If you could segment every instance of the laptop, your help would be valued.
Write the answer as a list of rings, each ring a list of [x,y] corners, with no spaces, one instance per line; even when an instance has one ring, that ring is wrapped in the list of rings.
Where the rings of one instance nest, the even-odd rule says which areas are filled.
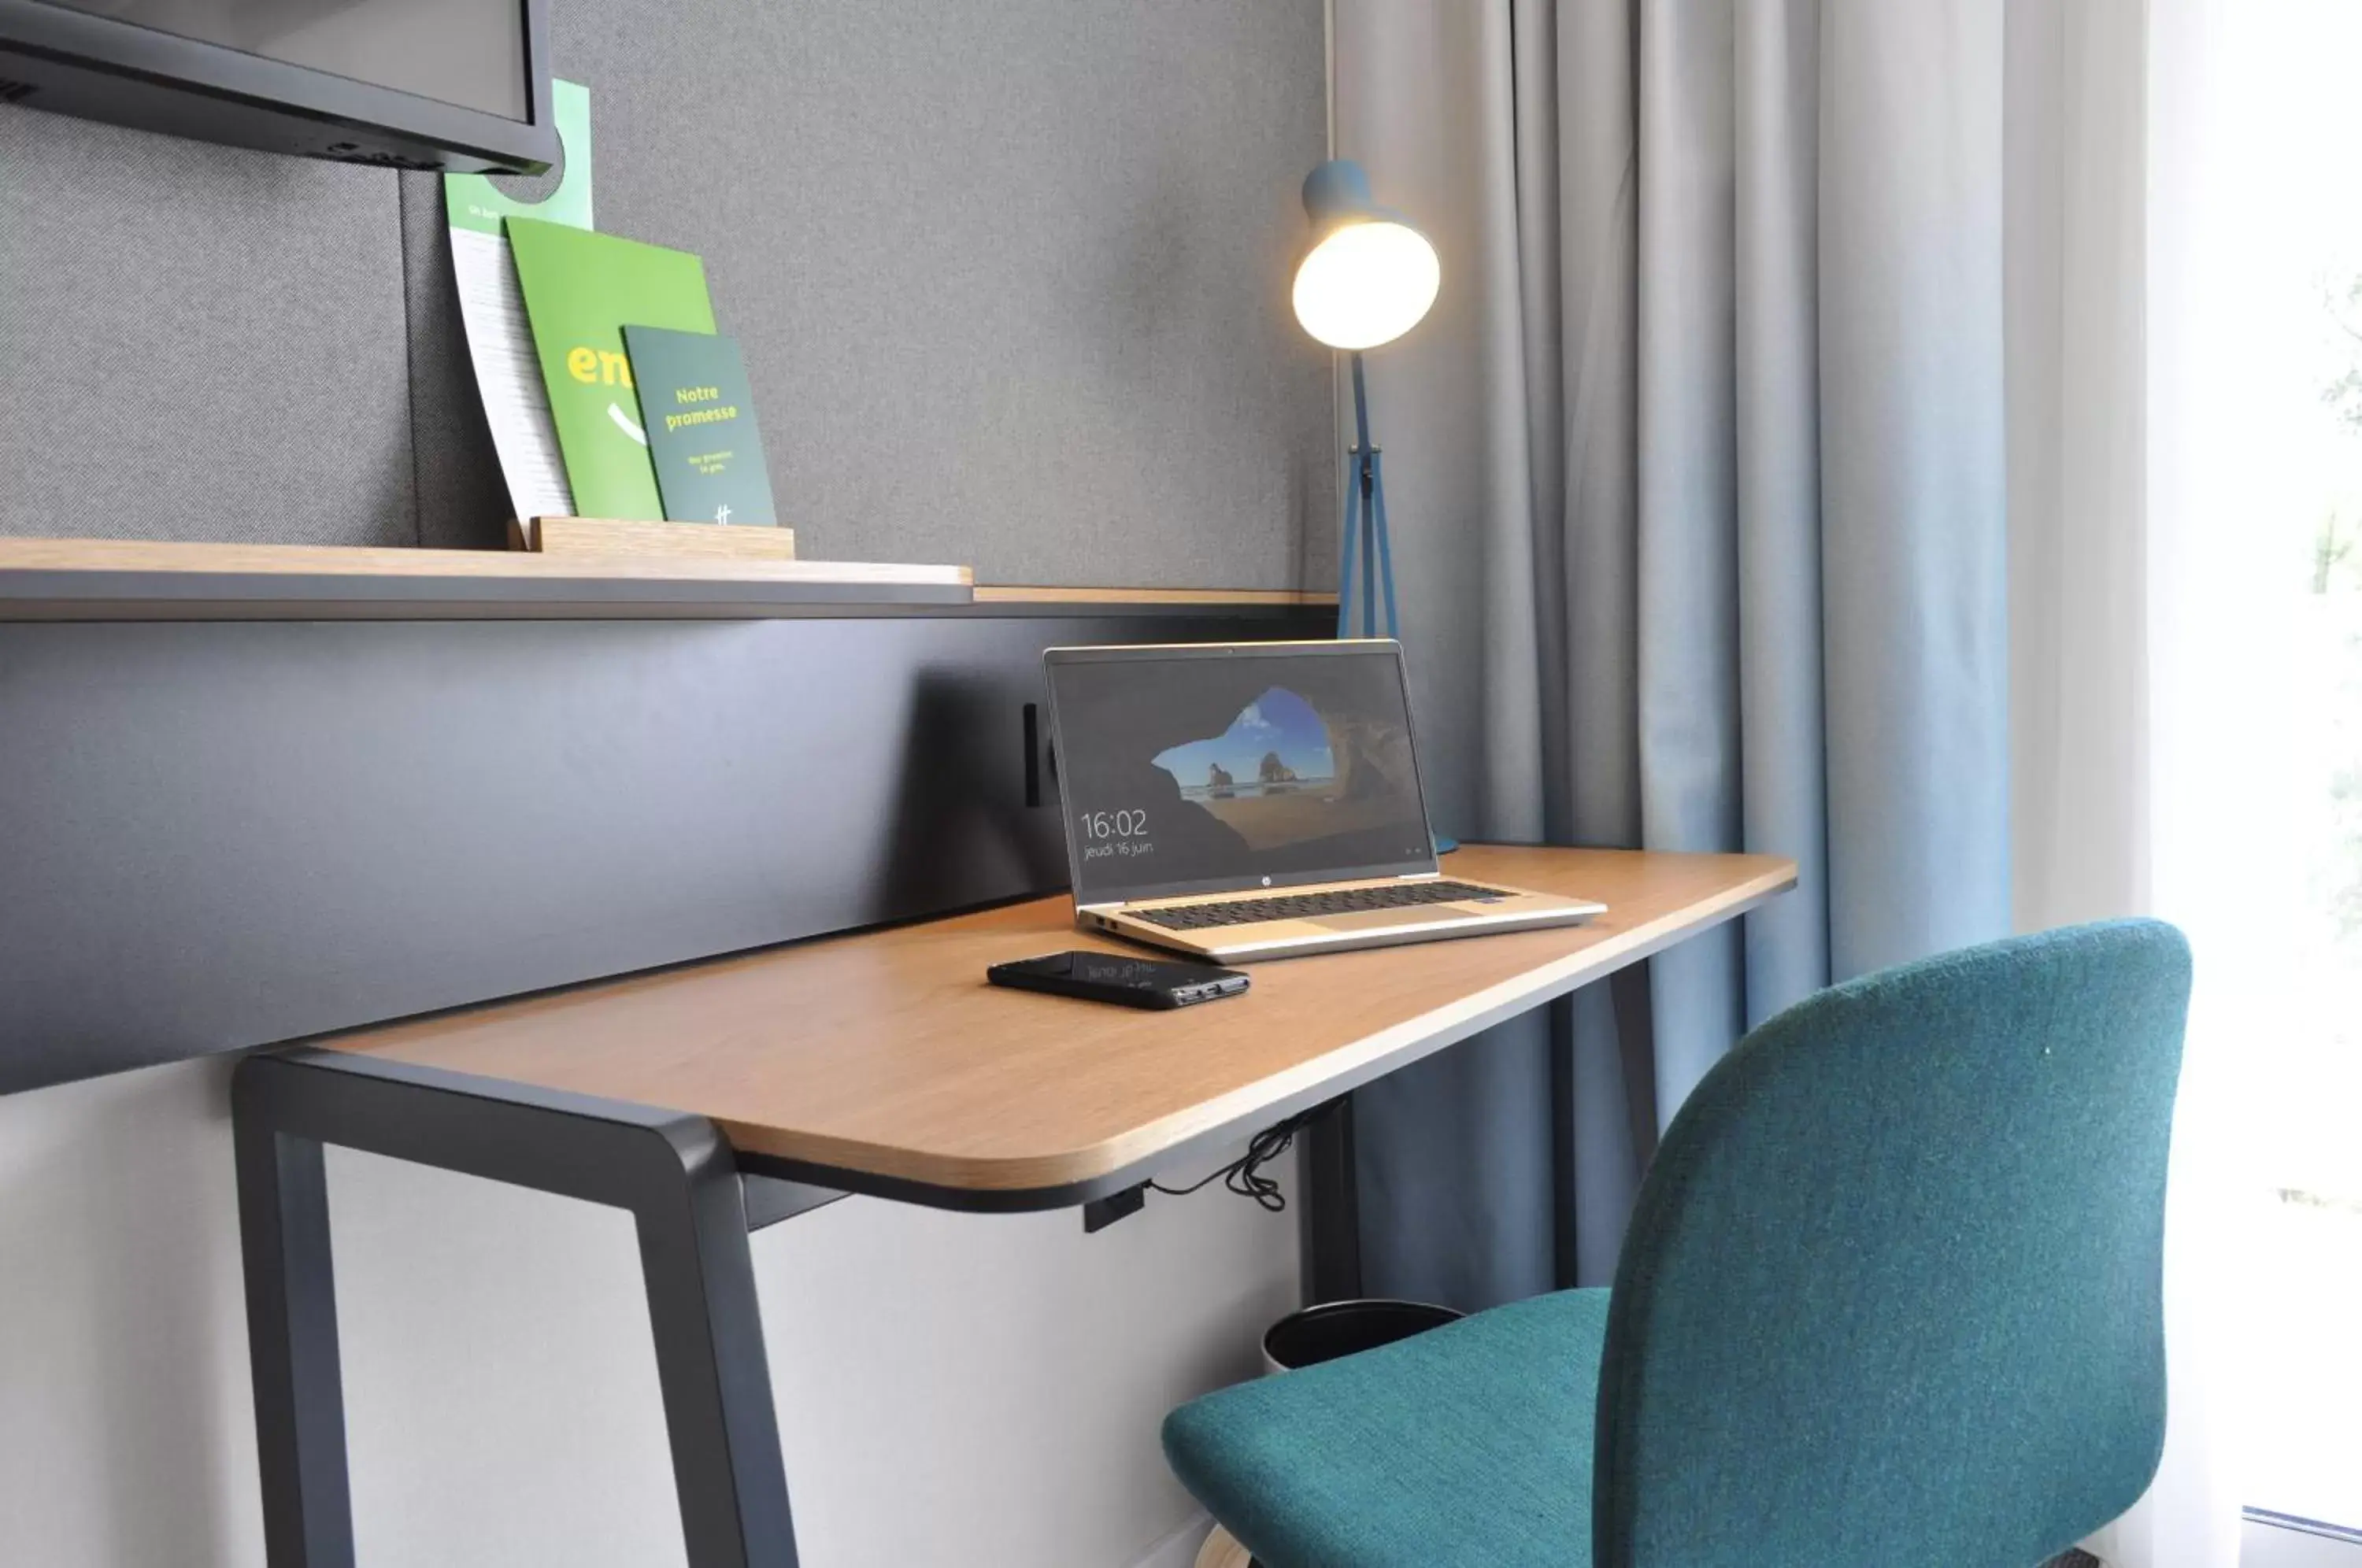
[[[1438,863],[1417,765],[1401,649],[1393,640],[1374,639],[1263,644],[1054,648],[1044,654],[1051,716],[1078,926],[1223,963],[1579,923],[1605,911],[1600,903],[1445,877]]]

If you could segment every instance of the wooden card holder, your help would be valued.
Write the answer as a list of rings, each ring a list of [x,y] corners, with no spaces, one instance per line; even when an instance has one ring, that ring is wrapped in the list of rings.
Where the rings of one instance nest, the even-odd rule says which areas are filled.
[[[696,559],[795,560],[795,531],[786,526],[732,526],[697,523],[630,521],[555,516],[533,518],[528,525],[512,522],[512,545],[521,549],[575,558],[657,557]]]

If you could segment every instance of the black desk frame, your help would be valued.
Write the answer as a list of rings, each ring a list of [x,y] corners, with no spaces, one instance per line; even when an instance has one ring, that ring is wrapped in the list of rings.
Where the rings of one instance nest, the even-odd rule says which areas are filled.
[[[335,1144],[624,1209],[635,1218],[689,1560],[697,1568],[794,1568],[797,1559],[738,1175],[728,1146],[706,1119],[322,1052],[252,1056],[233,1079],[235,1141],[268,1559],[274,1568],[352,1568],[355,1561],[324,1150]]]

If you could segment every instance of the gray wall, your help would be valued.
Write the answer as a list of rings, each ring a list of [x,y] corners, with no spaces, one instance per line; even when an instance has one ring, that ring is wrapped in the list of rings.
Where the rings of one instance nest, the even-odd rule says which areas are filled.
[[[974,561],[987,580],[1281,586],[1330,580],[1330,392],[1324,361],[1285,320],[1296,183],[1322,149],[1320,0],[557,0],[557,67],[593,88],[602,226],[704,253],[724,326],[746,342],[782,508],[815,556]],[[0,106],[0,533],[337,543],[497,544],[504,512],[461,364],[433,182],[200,148]],[[1193,1507],[1162,1465],[1155,1424],[1172,1403],[1253,1369],[1256,1334],[1297,1293],[1294,1224],[1210,1188],[1086,1238],[1071,1213],[982,1220],[855,1199],[757,1235],[755,1249],[791,1487],[810,1568],[1186,1564]],[[261,1561],[222,1062],[207,1060],[0,1098],[0,1558],[96,1568],[246,1568]],[[361,1557],[378,1568],[524,1561],[640,1568],[682,1561],[629,1241],[602,1210],[359,1156],[332,1165]]]
[[[1296,186],[1324,149],[1323,38],[1319,0],[1039,0],[977,6],[922,0],[558,0],[553,24],[557,72],[591,86],[600,227],[702,254],[723,326],[745,343],[781,511],[808,557],[971,562],[985,580],[1277,587],[1330,582],[1334,485],[1328,360],[1292,325],[1285,285],[1302,227]],[[0,534],[466,547],[500,545],[507,513],[461,347],[436,179],[281,160],[0,107]]]

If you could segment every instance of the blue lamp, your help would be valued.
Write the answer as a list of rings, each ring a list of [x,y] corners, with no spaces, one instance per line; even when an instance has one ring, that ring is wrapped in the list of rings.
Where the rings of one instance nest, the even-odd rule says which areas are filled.
[[[1440,288],[1440,262],[1432,244],[1398,215],[1375,205],[1365,173],[1356,161],[1334,159],[1317,167],[1304,182],[1303,201],[1311,222],[1311,243],[1296,273],[1291,299],[1298,322],[1316,341],[1350,354],[1357,441],[1345,464],[1338,636],[1379,635],[1379,595],[1383,594],[1383,635],[1398,635],[1380,452],[1372,443],[1362,352],[1395,340],[1418,323],[1431,307]],[[1352,630],[1357,556],[1362,630]]]

